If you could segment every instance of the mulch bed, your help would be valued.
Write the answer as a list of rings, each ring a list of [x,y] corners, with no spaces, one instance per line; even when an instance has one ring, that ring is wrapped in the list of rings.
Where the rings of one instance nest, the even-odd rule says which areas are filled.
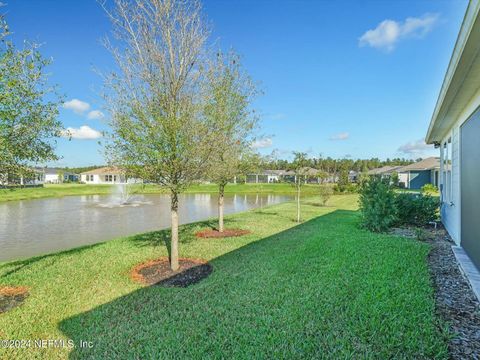
[[[202,238],[218,238],[233,237],[237,237],[249,234],[252,233],[248,230],[234,229],[226,229],[225,228],[223,232],[221,232],[216,229],[206,229],[195,233],[195,237]]]
[[[467,280],[459,269],[456,259],[451,247],[454,243],[444,229],[431,230],[432,236],[428,241],[433,246],[428,258],[431,274],[435,288],[435,295],[437,311],[449,324],[450,331],[454,334],[453,338],[449,341],[449,352],[452,359],[480,359],[480,305]]]
[[[15,287],[5,286],[0,288],[0,313],[6,312],[12,309],[17,306],[21,305],[29,295],[27,287]]]
[[[451,247],[454,243],[444,228],[440,225],[436,230],[432,229],[427,230],[428,236],[426,242],[433,245],[428,257],[429,268],[435,291],[436,311],[440,317],[446,321],[453,336],[449,341],[448,347],[449,351],[449,357],[453,359],[480,359],[480,304],[472,290],[468,281],[460,270]]]
[[[213,270],[212,266],[203,260],[186,258],[179,259],[180,268],[176,271],[171,271],[170,264],[168,257],[158,259],[149,261],[135,266],[131,271],[131,278],[135,281],[148,285],[157,285],[165,287],[179,287],[184,288],[196,283],[197,283],[210,275]]]

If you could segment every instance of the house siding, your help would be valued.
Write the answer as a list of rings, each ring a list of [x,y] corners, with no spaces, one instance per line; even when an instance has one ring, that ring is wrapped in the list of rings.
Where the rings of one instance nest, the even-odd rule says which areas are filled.
[[[441,204],[441,214],[442,222],[452,238],[457,245],[461,245],[461,206],[460,165],[460,128],[466,120],[468,120],[480,106],[480,89],[479,89],[459,116],[455,124],[445,136],[442,140],[442,144],[447,141],[451,136],[452,142],[452,192],[451,201],[447,203],[446,201]],[[439,183],[443,185],[444,180],[443,175],[443,161],[444,157],[443,146],[441,146],[441,168],[439,176]]]
[[[480,268],[480,224],[478,221],[478,214],[480,214],[480,193],[478,190],[480,175],[480,169],[479,165],[480,157],[480,149],[478,146],[478,141],[480,133],[480,111],[477,110],[462,126],[460,130],[460,146],[461,162],[460,166],[461,174],[460,182],[461,194],[461,240],[462,246],[475,264]]]
[[[431,170],[421,170],[417,171],[410,171],[410,176],[409,189],[413,189],[417,190],[422,188],[425,184],[430,183],[431,176],[430,171]]]

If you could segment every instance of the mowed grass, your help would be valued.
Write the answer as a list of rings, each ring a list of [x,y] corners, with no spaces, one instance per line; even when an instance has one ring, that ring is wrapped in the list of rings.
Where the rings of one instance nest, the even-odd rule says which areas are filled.
[[[72,184],[46,184],[42,187],[30,188],[0,189],[0,202],[5,201],[26,200],[43,198],[82,195],[107,195],[112,193],[113,189],[113,185],[91,185],[70,183]],[[229,184],[225,189],[226,194],[257,193],[295,193],[295,188],[290,184],[282,183],[276,184]],[[147,184],[149,185],[134,185],[130,191],[140,194],[149,194],[168,193],[167,189],[157,185]],[[199,184],[190,186],[185,192],[188,193],[218,193],[218,186],[214,184]],[[310,184],[303,186],[302,190],[305,195],[312,195],[318,193],[319,185]]]
[[[31,295],[24,304],[0,316],[0,339],[72,339],[77,346],[74,350],[61,348],[10,350],[0,349],[0,358],[13,358],[164,359],[237,358],[242,359],[293,358],[447,358],[447,350],[443,326],[435,316],[433,293],[426,262],[429,245],[398,237],[371,233],[358,227],[357,197],[353,195],[333,197],[327,207],[316,206],[312,199],[303,205],[303,223],[295,224],[295,203],[286,203],[227,217],[226,226],[251,230],[252,234],[244,237],[224,239],[197,239],[192,235],[196,230],[216,224],[212,221],[183,226],[181,230],[181,256],[208,259],[215,269],[210,277],[187,289],[144,287],[131,281],[128,274],[134,264],[168,254],[164,243],[169,233],[164,231],[124,238],[70,251],[23,261],[0,264],[0,283],[6,285],[24,285],[30,288]],[[80,340],[93,342],[93,348],[78,348]]]

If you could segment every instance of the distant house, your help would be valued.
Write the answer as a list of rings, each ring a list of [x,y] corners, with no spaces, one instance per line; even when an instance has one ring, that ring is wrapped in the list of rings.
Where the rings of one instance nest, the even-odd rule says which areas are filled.
[[[57,168],[36,168],[35,170],[39,172],[43,172],[44,176],[44,183],[49,184],[57,184],[65,182],[75,182],[79,180],[79,175]]]
[[[87,184],[108,184],[125,183],[126,179],[125,172],[117,167],[109,166],[111,167],[104,167],[84,172],[80,174],[80,181]]]
[[[438,187],[440,164],[440,159],[437,157],[430,157],[415,163],[396,169],[399,177],[399,182],[400,186],[410,189],[421,189],[426,184],[432,184]]]
[[[265,170],[257,173],[247,174],[246,179],[245,178],[246,183],[275,183],[283,181],[287,181],[291,178],[294,179],[294,174],[292,171],[282,170]]]
[[[469,4],[453,51],[426,136],[426,143],[435,145],[440,151],[440,174],[439,178],[441,198],[441,215],[442,221],[454,241],[463,248],[470,259],[480,268],[480,143],[480,24],[480,0],[472,0]]]
[[[125,170],[114,166],[108,166],[84,172],[80,174],[80,182],[88,184],[106,184],[143,183],[144,181],[138,178],[128,177],[126,175]]]
[[[0,186],[42,186],[45,182],[45,175],[43,171],[35,168],[31,169],[31,174],[27,176],[19,176],[7,174],[0,174]]]
[[[359,173],[357,172],[358,171],[350,170],[348,175],[349,181],[350,182],[356,182],[358,181]]]

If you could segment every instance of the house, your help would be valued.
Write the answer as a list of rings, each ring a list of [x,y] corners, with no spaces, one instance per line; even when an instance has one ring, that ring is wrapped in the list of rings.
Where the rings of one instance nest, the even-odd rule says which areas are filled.
[[[112,184],[125,183],[126,181],[125,171],[117,167],[111,166],[107,167],[104,167],[80,173],[80,181],[87,184]]]
[[[480,19],[479,14],[480,0],[471,0],[469,4],[454,48],[431,120],[426,137],[426,143],[435,145],[440,151],[440,173],[439,177],[442,221],[450,235],[459,247],[459,251],[463,251],[472,261],[480,269],[480,148],[479,144],[480,134]]]
[[[294,174],[292,171],[282,170],[266,170],[261,172],[251,174],[247,174],[245,181],[247,183],[274,183],[284,181],[288,181],[289,177],[294,178]]]
[[[411,189],[421,189],[426,184],[432,184],[437,187],[439,182],[440,162],[440,158],[436,157],[430,157],[420,161],[397,169],[399,180],[399,186]]]
[[[0,174],[0,186],[11,186],[9,185],[18,186],[43,186],[45,179],[45,175],[43,171],[35,168],[30,168],[31,174],[27,176],[20,176],[8,174]]]
[[[75,182],[79,180],[79,175],[57,168],[36,168],[36,171],[43,172],[44,176],[44,183],[49,184],[57,184],[65,182]]]

